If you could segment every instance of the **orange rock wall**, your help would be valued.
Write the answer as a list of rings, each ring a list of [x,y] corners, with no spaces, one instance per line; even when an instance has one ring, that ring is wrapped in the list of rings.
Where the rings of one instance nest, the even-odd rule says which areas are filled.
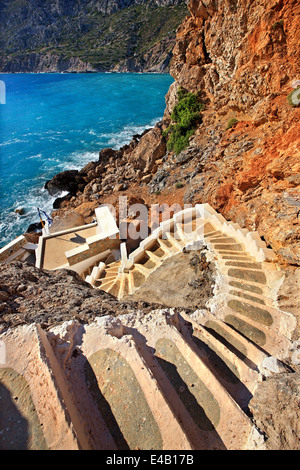
[[[237,0],[207,1],[191,0],[189,4],[190,14],[178,30],[171,72],[176,81],[168,93],[165,117],[169,116],[178,86],[182,86],[190,91],[199,93],[206,106],[203,116],[203,123],[197,131],[192,143],[199,146],[199,162],[202,158],[201,149],[213,148],[201,169],[205,179],[204,188],[195,194],[193,202],[208,202],[225,216],[251,229],[258,231],[279,255],[282,261],[293,264],[300,264],[300,225],[300,148],[299,129],[300,108],[292,108],[287,101],[287,95],[293,90],[292,83],[300,78],[299,54],[300,44],[300,3],[296,0]],[[226,130],[227,122],[234,117],[240,122],[230,130]]]

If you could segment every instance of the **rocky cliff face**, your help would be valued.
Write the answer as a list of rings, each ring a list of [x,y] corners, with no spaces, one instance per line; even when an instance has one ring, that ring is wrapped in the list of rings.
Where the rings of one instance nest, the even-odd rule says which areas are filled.
[[[43,73],[48,72],[46,73],[66,72],[70,73],[75,72],[94,72],[97,70],[92,65],[75,57],[68,58],[49,53],[32,53],[30,54],[20,54],[3,67],[3,72],[16,73],[24,72]]]
[[[127,190],[127,194],[138,194],[148,203],[152,202],[201,203],[207,202],[226,217],[251,230],[256,230],[275,251],[282,263],[300,265],[299,241],[300,237],[299,218],[300,203],[299,194],[300,175],[299,142],[299,126],[300,108],[289,104],[287,97],[300,76],[299,57],[300,34],[299,29],[300,6],[296,0],[250,1],[193,1],[189,3],[190,14],[178,29],[171,70],[175,81],[167,94],[164,120],[138,142],[134,140],[118,162],[113,157],[103,171],[102,180],[98,180],[101,201],[108,202],[114,198],[117,185]],[[197,92],[205,104],[202,120],[190,142],[190,146],[178,156],[166,151],[166,140],[161,133],[170,122],[170,116],[177,99],[177,91],[180,86],[191,92]],[[82,204],[95,204],[96,195],[88,186],[71,204],[79,209]],[[115,186],[101,184],[110,173],[115,179]],[[231,118],[235,124],[228,128]]]
[[[143,302],[120,302],[112,296],[103,291],[94,289],[84,281],[73,271],[66,270],[48,271],[41,272],[35,267],[19,262],[14,262],[8,265],[1,263],[0,268],[0,332],[8,328],[26,324],[39,323],[46,327],[76,318],[81,322],[88,323],[96,317],[110,314],[115,316],[130,312],[135,314],[139,309],[147,313],[159,305]]]
[[[300,79],[299,56],[300,33],[299,28],[300,7],[298,0],[191,0],[189,5],[190,13],[178,30],[171,71],[175,79],[166,98],[166,108],[163,121],[141,135],[135,136],[130,144],[118,150],[101,149],[98,161],[92,162],[75,174],[68,172],[56,176],[46,187],[53,192],[56,188],[69,190],[69,196],[56,202],[55,217],[74,211],[82,215],[86,222],[91,222],[95,207],[103,203],[113,203],[117,208],[119,195],[127,195],[129,205],[138,202],[148,205],[155,203],[209,203],[226,217],[251,230],[257,230],[278,255],[281,271],[286,275],[275,299],[279,308],[295,316],[297,325],[292,337],[297,347],[299,336],[299,271],[300,257],[299,246],[300,186],[299,131],[300,108],[286,99]],[[70,272],[42,273],[18,262],[9,267],[3,265],[0,270],[1,328],[36,321],[47,326],[74,318],[89,323],[95,316],[110,313],[115,316],[126,311],[149,310],[152,306],[142,303],[119,303],[110,296],[94,291]],[[267,447],[271,449],[294,449],[298,446],[297,433],[299,402],[299,366],[295,366],[294,373],[279,373],[259,385],[249,405],[252,419],[268,438]],[[163,132],[170,122],[179,87],[198,94],[205,105],[201,121],[190,141],[188,147],[177,155],[167,150],[167,138]]]
[[[299,241],[299,191],[300,177],[299,154],[299,125],[300,109],[288,105],[287,96],[293,89],[293,82],[300,78],[299,57],[300,34],[299,29],[300,7],[298,1],[288,0],[256,1],[200,1],[192,0],[189,5],[191,15],[179,28],[171,71],[176,81],[169,93],[166,112],[167,116],[174,102],[174,92],[179,85],[193,92],[200,92],[206,104],[203,121],[191,143],[194,149],[193,163],[201,163],[201,171],[190,183],[185,194],[186,202],[208,202],[226,217],[237,221],[244,226],[259,232],[285,262],[300,264]],[[234,117],[238,122],[232,129],[226,130],[227,122]]]
[[[175,31],[188,11],[184,0],[75,0],[58,0],[54,2],[44,2],[40,0],[4,0],[0,6],[0,69],[4,72],[80,72],[105,71],[110,70],[132,72],[148,71],[153,72],[164,72],[168,70],[175,39]]]

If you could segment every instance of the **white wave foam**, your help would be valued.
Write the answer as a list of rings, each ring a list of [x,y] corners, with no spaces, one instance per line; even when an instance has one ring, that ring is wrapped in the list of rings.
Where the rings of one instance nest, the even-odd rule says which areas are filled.
[[[34,188],[29,194],[21,196],[15,201],[13,205],[8,208],[1,211],[0,220],[0,246],[3,246],[11,241],[18,236],[24,233],[28,228],[30,224],[41,221],[39,219],[37,208],[44,210],[50,217],[53,210],[53,203],[57,197],[62,197],[67,194],[67,192],[63,192],[52,197],[47,190],[43,188]],[[15,210],[19,208],[24,208],[24,215],[16,214]]]
[[[41,152],[40,154],[39,152],[38,154],[27,157],[26,160],[36,159],[40,159],[42,156]]]
[[[130,143],[132,139],[133,135],[143,133],[146,128],[152,127],[162,118],[158,118],[152,120],[148,125],[138,126],[134,125],[130,125],[124,126],[123,130],[117,133],[115,132],[103,134],[102,137],[107,138],[107,146],[114,149],[118,149],[123,146]]]
[[[92,161],[97,161],[99,157],[99,152],[102,148],[109,147],[118,149],[127,144],[132,140],[133,135],[140,134],[146,129],[155,125],[162,118],[154,119],[147,125],[127,125],[122,128],[120,132],[113,132],[99,135],[99,142],[94,142],[93,145],[99,145],[99,151],[88,151],[74,152],[69,155],[62,161],[60,155],[49,157],[41,167],[42,174],[36,177],[34,181],[34,186],[30,192],[22,195],[20,191],[16,191],[17,197],[12,206],[1,211],[0,220],[0,246],[4,245],[26,231],[29,225],[39,221],[37,207],[43,210],[50,215],[53,211],[53,202],[58,197],[62,197],[68,193],[66,192],[52,196],[44,188],[45,181],[50,178],[55,174],[67,170],[81,170],[88,163]],[[46,131],[41,139],[56,140],[56,135],[51,136],[52,132]],[[8,145],[14,143],[29,142],[26,140],[16,139],[12,139],[0,145]],[[29,156],[26,160],[43,158],[43,154],[39,153],[38,154]],[[18,214],[14,211],[22,206],[26,212],[22,215]],[[95,129],[90,129],[89,134],[97,136]],[[51,163],[51,177],[50,174],[49,163]],[[58,131],[56,134],[62,133]],[[48,179],[46,175],[49,175]]]
[[[86,151],[88,152],[75,152],[68,156],[67,161],[63,162],[60,162],[56,167],[60,170],[57,172],[68,170],[80,170],[88,163],[92,161],[98,160],[99,156],[99,152],[90,152]]]
[[[16,138],[14,139],[13,139],[0,143],[0,146],[6,146],[11,145],[17,143],[27,143],[28,141],[29,140],[25,140]]]

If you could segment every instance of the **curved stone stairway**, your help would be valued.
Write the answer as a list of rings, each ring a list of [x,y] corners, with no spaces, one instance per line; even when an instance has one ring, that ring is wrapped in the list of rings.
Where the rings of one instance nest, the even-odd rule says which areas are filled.
[[[291,333],[295,326],[294,317],[276,308],[275,298],[282,276],[274,261],[274,255],[256,235],[227,222],[205,205],[178,215],[164,223],[127,258],[123,252],[120,261],[109,260],[91,268],[87,280],[96,288],[103,289],[121,298],[136,292],[154,270],[161,266],[166,259],[184,250],[206,247],[208,257],[215,262],[218,272],[215,293],[205,311],[196,311],[191,315],[169,308],[153,311],[145,316],[141,313],[99,318],[92,324],[82,325],[76,321],[67,322],[46,332],[38,325],[25,326],[5,332],[0,338],[6,349],[6,359],[0,367],[0,398],[6,403],[0,431],[0,448],[101,449],[153,449],[157,450],[224,449],[264,449],[264,439],[247,414],[247,406],[258,384],[264,377],[284,368],[283,362],[289,351]]]
[[[246,229],[241,229],[238,224],[228,222],[207,205],[203,204],[175,215],[172,219],[162,223],[156,231],[141,243],[139,248],[129,255],[128,259],[104,263],[100,263],[102,268],[96,267],[85,279],[95,287],[104,290],[121,299],[133,294],[146,282],[148,277],[169,258],[183,251],[205,247],[211,260],[215,263],[218,272],[217,287],[209,308],[214,316],[240,333],[269,354],[284,354],[290,344],[288,338],[296,324],[293,315],[276,310],[276,290],[282,281],[283,275],[277,266],[275,255],[260,238],[257,232],[250,232]]]

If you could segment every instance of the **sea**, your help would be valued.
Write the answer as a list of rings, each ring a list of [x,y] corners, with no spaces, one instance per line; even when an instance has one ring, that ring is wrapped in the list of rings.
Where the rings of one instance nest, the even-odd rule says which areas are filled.
[[[80,169],[89,162],[98,160],[100,150],[107,147],[117,149],[130,142],[134,134],[138,134],[151,127],[162,118],[165,106],[165,96],[173,80],[169,74],[143,74],[88,73],[84,74],[0,74],[0,248],[27,230],[31,223],[39,222],[37,207],[52,215],[54,198],[44,188],[45,182],[61,171],[72,169]],[[23,214],[16,213],[16,209],[22,209]]]

